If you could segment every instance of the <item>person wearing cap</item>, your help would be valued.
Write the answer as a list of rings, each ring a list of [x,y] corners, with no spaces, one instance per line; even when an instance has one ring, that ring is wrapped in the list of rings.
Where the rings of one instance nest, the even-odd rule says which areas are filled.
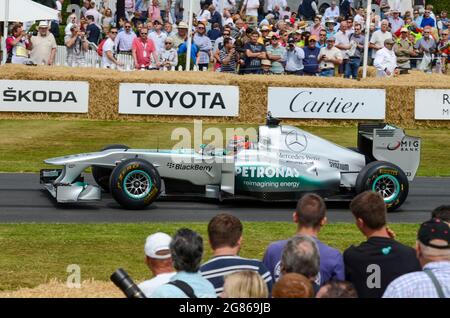
[[[71,35],[69,36],[65,36],[65,44],[67,48],[67,62],[68,66],[74,67],[81,66],[86,66],[86,53],[88,50],[89,45],[86,36],[84,32],[80,31],[79,27],[75,23],[70,27]]]
[[[304,67],[304,74],[308,76],[316,76],[319,72],[319,68],[318,57],[320,53],[320,49],[317,46],[317,38],[314,34],[309,37],[308,45],[303,48],[304,53],[305,57],[303,61]]]
[[[406,274],[399,277],[390,283],[382,297],[385,298],[450,298],[450,229],[449,224],[438,218],[434,218],[421,224],[418,232],[416,246],[416,254],[422,268],[422,270]]]
[[[407,28],[403,27],[400,31],[401,31],[401,35],[397,40],[394,46],[394,51],[397,57],[397,63],[399,68],[408,70],[412,68],[411,67],[410,58],[413,56],[417,56],[414,49],[414,44],[409,39],[409,32]]]
[[[170,70],[174,68],[178,65],[178,55],[177,51],[173,47],[173,39],[171,38],[166,38],[164,44],[164,49],[158,51],[158,58],[159,66],[161,70]]]
[[[295,75],[303,75],[303,68],[304,70],[303,60],[305,57],[303,49],[295,45],[295,40],[291,38],[288,42],[286,49],[283,56],[282,60],[285,64],[285,70],[286,74]]]
[[[384,44],[386,40],[391,39],[392,39],[392,32],[391,34],[388,30],[389,23],[388,20],[382,20],[381,23],[381,28],[373,33],[370,39],[370,43],[369,48],[373,49],[372,50],[372,58],[375,59],[376,53],[380,50],[384,48]]]
[[[258,39],[258,43],[264,45],[266,45],[267,42],[271,40],[268,37],[270,30],[270,29],[267,25],[263,25],[260,29],[261,34],[259,38]]]
[[[38,28],[38,33],[36,36],[32,36],[30,40],[30,45],[29,49],[31,50],[30,55],[30,59],[34,64],[41,65],[51,65],[54,63],[56,52],[57,46],[56,41],[53,35],[47,30],[49,29],[47,21],[40,21]]]
[[[441,205],[433,210],[431,214],[431,218],[437,218],[445,222],[450,226],[450,205]]]
[[[381,298],[388,285],[397,278],[405,274],[417,271],[421,268],[414,249],[408,246],[402,244],[394,239],[395,235],[387,225],[387,213],[386,204],[382,196],[378,193],[370,191],[365,191],[355,197],[350,204],[350,209],[355,219],[355,224],[358,229],[368,240],[356,246],[353,245],[346,249],[343,254],[345,267],[346,280],[352,283],[358,292],[359,297],[364,298]]]
[[[158,288],[152,293],[151,298],[217,298],[214,286],[208,280],[204,278],[200,272],[200,266],[204,250],[202,237],[198,233],[186,228],[183,228],[178,230],[172,238],[170,245],[170,249],[173,265],[177,273],[171,277],[169,283],[163,285]]]
[[[377,51],[374,60],[373,65],[377,70],[377,77],[393,76],[398,74],[397,58],[393,49],[395,42],[393,39],[387,39],[384,43],[384,48]]]
[[[277,33],[273,33],[270,40],[270,45],[266,47],[268,61],[269,60],[271,63],[271,69],[270,69],[273,74],[283,74],[284,70],[283,64],[281,62],[285,53],[285,49],[280,43],[280,37]]]
[[[152,279],[141,282],[138,286],[140,288],[147,298],[150,298],[154,291],[161,286],[169,282],[170,280],[176,273],[173,267],[170,249],[171,237],[164,233],[158,232],[147,237],[144,249],[145,256],[144,261],[147,266],[153,275]]]
[[[330,36],[327,40],[327,46],[321,49],[319,55],[317,59],[319,63],[320,76],[327,77],[335,77],[335,66],[342,64],[343,60],[341,51],[334,46],[335,42],[335,38]]]
[[[229,214],[221,213],[212,218],[208,224],[208,233],[209,243],[213,251],[213,256],[210,260],[206,262],[200,267],[200,271],[203,277],[209,280],[214,286],[217,296],[222,293],[224,285],[224,277],[229,274],[239,271],[251,270],[259,274],[266,284],[270,293],[272,286],[272,277],[270,272],[262,262],[258,260],[240,257],[239,254],[243,244],[243,223],[236,217]],[[267,71],[270,71],[271,62],[267,60],[263,60],[266,64]]]
[[[398,9],[394,9],[390,15],[388,16],[388,20],[391,26],[391,33],[395,34],[399,30],[403,27],[405,23],[404,21],[400,16],[400,12]]]
[[[174,49],[175,48],[178,49],[180,45],[186,41],[188,30],[188,26],[185,22],[181,21],[177,26],[177,32],[173,37],[172,35]]]

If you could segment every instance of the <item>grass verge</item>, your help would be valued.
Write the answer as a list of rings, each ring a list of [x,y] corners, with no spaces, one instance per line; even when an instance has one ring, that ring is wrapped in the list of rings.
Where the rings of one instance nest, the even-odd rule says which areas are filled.
[[[66,270],[69,264],[78,264],[81,268],[81,280],[109,281],[110,274],[121,266],[127,270],[136,282],[146,279],[150,275],[143,262],[143,248],[146,237],[153,232],[162,231],[172,235],[178,228],[187,226],[201,234],[206,245],[206,223],[143,223],[141,224],[76,224],[72,225],[60,224],[0,224],[0,271],[2,279],[0,279],[0,290],[16,290],[20,288],[29,288],[48,283],[55,279],[65,282],[69,274]],[[244,241],[241,256],[251,258],[262,259],[265,249],[270,242],[291,237],[296,232],[295,224],[282,222],[244,222]],[[323,228],[320,237],[322,241],[342,251],[351,245],[365,240],[353,224],[329,224]],[[414,245],[418,224],[392,224],[392,229],[396,232],[398,240],[410,246]],[[206,261],[211,255],[210,248],[206,247],[204,258]]]
[[[171,149],[179,140],[171,140],[171,135],[173,130],[180,127],[186,127],[193,133],[193,123],[179,124],[123,122],[77,121],[37,120],[0,120],[0,172],[36,172],[44,167],[43,159],[70,154],[97,151],[107,144],[125,144],[135,148],[150,148]],[[407,134],[421,137],[423,142],[421,165],[417,174],[423,176],[450,176],[450,167],[448,163],[448,150],[450,146],[449,129],[408,129]],[[346,147],[356,147],[357,133],[357,127],[302,127],[310,132]],[[203,125],[203,130],[212,127],[217,127],[223,131],[227,128],[246,127],[229,124],[219,124],[213,125]]]

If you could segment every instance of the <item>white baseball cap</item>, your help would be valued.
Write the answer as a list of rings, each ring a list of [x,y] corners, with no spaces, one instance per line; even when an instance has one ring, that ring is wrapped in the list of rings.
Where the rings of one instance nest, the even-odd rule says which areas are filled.
[[[170,253],[163,255],[158,255],[157,253],[164,250],[169,250],[171,241],[172,240],[170,236],[164,233],[158,232],[147,237],[144,249],[145,254],[149,257],[156,259],[167,259],[171,257]]]

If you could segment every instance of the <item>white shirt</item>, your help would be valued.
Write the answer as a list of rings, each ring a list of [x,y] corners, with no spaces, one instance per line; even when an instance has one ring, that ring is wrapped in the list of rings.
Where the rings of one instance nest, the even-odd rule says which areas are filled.
[[[60,1],[58,0],[56,2],[56,7],[57,11],[61,12],[62,9],[62,5]]]
[[[354,22],[361,25],[361,27],[362,25],[364,29],[365,26],[365,22],[366,22],[364,17],[358,14],[354,17]]]
[[[324,17],[325,22],[330,18],[335,19],[340,16],[340,11],[338,6],[336,6],[334,10],[330,7],[329,7],[325,10]]]
[[[103,48],[102,63],[104,68],[110,67],[115,64],[107,57],[107,51],[111,51],[114,55],[116,53],[116,49],[114,41],[112,41],[109,37],[105,42]]]
[[[384,49],[381,49],[376,52],[375,59],[373,64],[377,69],[377,77],[384,77],[388,76],[385,70],[389,71],[393,76],[394,71],[397,66],[397,58],[395,54],[394,50],[389,50],[386,48],[382,48]]]
[[[203,20],[209,21],[207,20],[211,19],[211,15],[210,11],[206,9],[207,10],[200,10],[198,14],[198,21],[205,21]]]
[[[160,274],[153,278],[149,280],[143,282],[138,285],[139,289],[140,288],[147,298],[150,298],[153,292],[159,287],[169,282],[172,277],[177,273],[175,272],[171,272],[173,273],[166,273]]]
[[[268,0],[267,9],[269,11],[273,11],[275,6],[279,6],[280,10],[281,11],[282,11],[286,8],[287,4],[287,1],[285,0]]]
[[[391,33],[387,31],[383,33],[381,30],[376,30],[372,35],[371,40],[370,38],[370,43],[375,45],[379,47],[384,47],[384,44],[385,40],[390,39],[392,39],[392,35]],[[375,58],[377,50],[373,49],[372,50],[372,58]]]
[[[160,34],[158,34],[154,31],[149,34],[149,38],[154,42],[157,53],[158,53],[164,50],[165,48],[165,41],[167,37],[167,35],[166,33],[161,31]]]
[[[321,48],[318,58],[320,62],[319,67],[321,69],[326,69],[333,68],[335,67],[334,63],[328,61],[326,62],[322,60],[320,60],[320,57],[325,54],[327,59],[342,59],[342,54],[340,50],[334,46],[330,49],[327,48],[329,47],[325,47]]]
[[[249,16],[253,16],[257,17],[258,15],[258,9],[260,5],[260,1],[258,0],[245,0],[246,8],[246,15]]]

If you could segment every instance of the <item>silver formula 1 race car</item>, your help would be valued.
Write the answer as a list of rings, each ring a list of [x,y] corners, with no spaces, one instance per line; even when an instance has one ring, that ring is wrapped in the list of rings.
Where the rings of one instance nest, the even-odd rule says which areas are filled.
[[[196,196],[221,200],[229,198],[251,198],[266,201],[296,200],[309,191],[317,193],[327,200],[350,200],[357,194],[367,190],[376,191],[383,196],[389,211],[399,208],[407,197],[409,186],[419,168],[421,143],[420,139],[406,135],[402,129],[386,124],[359,124],[358,129],[358,148],[351,149],[340,146],[293,126],[281,125],[279,120],[268,115],[266,124],[259,127],[256,142],[250,142],[242,137],[234,137],[225,150],[208,147],[195,150],[167,150],[131,149],[123,145],[110,145],[98,152],[72,155],[44,160],[46,164],[64,167],[60,169],[41,169],[40,181],[58,203],[88,202],[101,199],[102,190],[111,193],[114,199],[123,207],[129,209],[143,209],[162,196]],[[86,184],[80,175],[90,166],[97,185]]]

